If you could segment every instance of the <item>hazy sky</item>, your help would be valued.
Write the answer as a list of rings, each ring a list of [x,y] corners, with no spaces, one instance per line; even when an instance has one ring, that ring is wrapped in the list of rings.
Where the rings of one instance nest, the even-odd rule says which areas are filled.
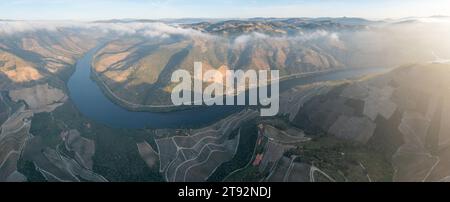
[[[343,16],[371,18],[395,18],[415,16],[450,15],[450,0],[445,0],[0,0],[0,19],[56,20],[87,20],[121,18],[147,18],[151,19],[166,18],[199,17],[215,18],[278,17],[339,17]]]

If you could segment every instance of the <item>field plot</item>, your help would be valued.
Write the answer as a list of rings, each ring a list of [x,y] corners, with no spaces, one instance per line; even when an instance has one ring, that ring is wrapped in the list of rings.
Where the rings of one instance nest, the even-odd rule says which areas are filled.
[[[304,133],[300,130],[292,127],[286,130],[280,130],[270,125],[265,125],[263,126],[264,130],[264,136],[268,138],[269,140],[283,144],[292,144],[307,141],[310,139],[306,138]]]
[[[103,182],[107,181],[105,178],[97,174],[92,171],[92,159],[95,149],[94,143],[87,139],[80,137],[77,131],[72,130],[67,132],[63,132],[61,135],[64,141],[63,145],[58,145],[56,149],[53,149],[45,146],[41,137],[40,136],[36,136],[30,139],[24,149],[23,156],[24,160],[33,162],[38,171],[44,176],[47,181],[52,182],[77,182],[84,181]]]
[[[450,123],[450,95],[446,95],[444,100],[443,103],[442,113],[440,125],[439,138],[439,147],[441,148],[450,146],[450,124],[447,123]]]
[[[283,155],[287,150],[292,148],[292,146],[288,146],[279,144],[272,141],[269,141],[266,146],[261,162],[259,165],[259,169],[262,173],[267,170],[273,170],[273,168],[276,164],[276,163]]]
[[[286,157],[282,157],[279,161],[275,168],[265,180],[269,182],[312,182],[331,181],[335,180],[329,176],[324,172],[316,167],[304,163],[294,162],[297,156],[293,156],[290,158]]]
[[[294,162],[296,160],[296,156],[288,157],[285,156],[286,152],[297,149],[297,144],[309,141],[311,138],[307,138],[303,132],[297,128],[291,126],[284,121],[276,120],[268,120],[262,120],[258,125],[258,129],[259,137],[257,141],[257,148],[256,148],[251,162],[244,168],[236,171],[233,175],[229,176],[232,180],[241,175],[246,179],[249,179],[253,181],[273,181],[277,182],[282,181],[296,181],[293,179],[289,179],[290,173],[294,170],[295,175],[303,175],[300,171],[300,165],[310,168],[307,164],[303,164]],[[308,175],[310,173],[308,168],[304,175]],[[307,177],[303,177],[298,179],[301,181]]]
[[[415,65],[399,68],[381,78],[388,79],[392,81],[384,81],[379,83],[389,83],[396,87],[393,92],[388,88],[382,88],[378,84],[378,100],[386,100],[382,98],[390,95],[392,101],[395,105],[395,109],[401,111],[401,119],[398,126],[399,134],[391,134],[392,136],[397,135],[401,137],[404,143],[400,145],[392,157],[392,164],[395,171],[393,181],[445,181],[450,174],[446,168],[449,164],[448,159],[448,147],[449,137],[448,133],[449,121],[449,95],[448,86],[450,85],[448,65],[435,63],[426,65]],[[391,114],[391,108],[389,102],[385,102],[384,104],[377,106],[379,115],[386,118]],[[412,81],[411,78],[417,78]]]
[[[172,137],[157,139],[156,142],[160,156],[160,171],[164,176],[167,181],[205,181],[221,164],[231,160],[235,154],[239,143],[240,136],[245,134],[239,134],[234,137],[230,138],[230,134],[234,131],[239,130],[242,124],[258,117],[258,112],[253,110],[244,110],[208,127],[190,131],[183,135],[177,135]]]
[[[280,95],[280,114],[285,114],[289,115],[289,121],[293,121],[302,106],[313,97],[319,95],[327,93],[332,87],[323,83],[319,83],[317,84],[313,84],[294,88]]]
[[[394,180],[397,181],[425,181],[428,177],[434,168],[439,162],[440,158],[431,154],[425,146],[426,137],[430,128],[431,120],[422,114],[415,112],[405,112],[399,128],[400,132],[404,135],[405,144],[401,146],[393,157],[393,164],[396,169]],[[432,114],[436,113],[436,103],[430,102],[426,114]],[[437,99],[432,101],[437,102]]]
[[[46,112],[50,112],[54,110],[58,107],[62,105],[68,98],[62,90],[55,88],[51,87],[47,83],[42,85],[37,85],[33,87],[10,91],[9,95],[13,101],[17,102],[21,100],[25,101],[29,109],[35,113]]]
[[[307,164],[301,163],[293,163],[286,175],[284,179],[289,182],[307,182],[312,181],[310,174],[311,168],[311,166]]]
[[[144,141],[144,142],[137,143],[138,150],[140,155],[142,158],[146,163],[148,167],[152,168],[155,166],[156,166],[158,159],[159,159],[158,154],[151,146],[148,142]]]
[[[334,135],[339,138],[345,139],[352,140],[363,143],[367,143],[372,136],[376,128],[376,124],[371,121],[366,117],[356,117],[340,116],[334,124],[330,127],[329,133]]]
[[[17,162],[20,156],[21,151],[29,137],[29,131],[31,126],[29,119],[32,117],[33,113],[24,109],[24,107],[22,107],[10,117],[5,122],[1,127],[0,142],[0,181],[6,181],[10,180],[15,181],[18,179],[19,181],[26,180],[26,178],[17,172]]]
[[[266,180],[270,182],[284,182],[285,180],[286,173],[289,169],[292,163],[293,163],[293,159],[291,159],[287,157],[282,157],[278,162],[276,165],[275,169],[270,174]]]
[[[358,111],[352,107],[347,105],[348,98],[343,97],[339,96],[342,87],[339,88],[336,88],[323,95],[316,96],[308,101],[300,110],[294,120],[293,118],[293,123],[302,129],[310,133],[316,133],[320,131],[327,131],[333,126],[340,116],[354,116]]]
[[[4,98],[2,93],[0,91],[0,125],[4,123],[4,121],[6,121],[10,114],[11,109],[10,108],[7,104],[5,100],[4,99],[6,98]]]
[[[63,139],[65,148],[67,151],[75,153],[74,154],[75,160],[82,166],[87,169],[88,169],[92,170],[93,164],[92,157],[94,156],[95,152],[95,144],[92,140],[82,137],[78,131],[76,130],[72,130],[64,132],[61,135]]]
[[[295,148],[294,144],[309,141],[310,139],[306,137],[304,133],[300,130],[296,128],[288,126],[286,128],[282,129],[277,128],[269,124],[261,124],[259,125],[261,136],[266,139],[266,144],[264,145],[264,149],[263,153],[259,154],[261,157],[260,163],[257,163],[253,166],[259,166],[259,170],[261,173],[270,172],[273,170],[277,163],[283,155],[287,151]]]

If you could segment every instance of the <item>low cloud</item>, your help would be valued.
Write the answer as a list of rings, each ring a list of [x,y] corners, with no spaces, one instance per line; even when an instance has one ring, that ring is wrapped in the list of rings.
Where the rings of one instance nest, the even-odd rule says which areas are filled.
[[[0,21],[0,34],[5,35],[10,35],[30,32],[43,31],[55,32],[66,29],[80,29],[83,31],[95,31],[107,34],[108,33],[123,35],[137,35],[151,37],[159,37],[166,38],[174,35],[191,36],[207,36],[204,33],[191,29],[182,28],[174,25],[170,25],[163,23],[156,22],[154,23],[93,23],[85,22],[63,21]]]
[[[324,41],[336,43],[340,41],[339,33],[335,32],[331,32],[323,30],[318,30],[310,32],[300,32],[296,34],[281,36],[271,36],[266,34],[255,32],[250,34],[246,34],[236,37],[233,42],[233,47],[240,47],[245,45],[248,43],[255,42],[259,40],[274,41],[285,41],[299,43],[314,41],[321,40],[319,41]]]
[[[0,35],[9,35],[13,36],[17,34],[39,31],[57,32],[63,30],[70,30],[87,34],[111,34],[115,36],[144,36],[150,38],[166,38],[174,36],[183,36],[187,38],[204,37],[209,37],[208,40],[223,40],[229,42],[231,47],[240,49],[250,43],[291,43],[296,47],[309,46],[332,53],[344,58],[349,65],[357,67],[368,66],[393,66],[408,62],[419,62],[433,59],[437,56],[441,58],[450,58],[450,40],[446,36],[450,36],[450,18],[436,17],[434,18],[404,19],[380,23],[361,30],[332,31],[322,30],[303,31],[293,34],[275,36],[256,32],[243,34],[239,36],[228,38],[170,24],[158,22],[146,23],[135,22],[121,23],[109,23],[65,21],[0,21]],[[347,52],[338,52],[342,50]]]

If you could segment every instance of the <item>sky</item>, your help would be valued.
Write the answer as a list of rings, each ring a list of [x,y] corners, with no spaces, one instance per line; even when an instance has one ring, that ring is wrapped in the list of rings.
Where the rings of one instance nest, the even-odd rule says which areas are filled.
[[[148,19],[175,18],[238,18],[261,17],[360,17],[371,19],[377,19],[411,17],[421,17],[437,15],[443,15],[450,16],[450,0],[445,0],[0,0],[0,19],[25,20],[95,20],[131,18]]]

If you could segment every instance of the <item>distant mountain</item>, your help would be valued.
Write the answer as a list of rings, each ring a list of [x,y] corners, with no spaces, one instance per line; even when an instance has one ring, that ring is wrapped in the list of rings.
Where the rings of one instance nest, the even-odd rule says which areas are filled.
[[[438,23],[446,22],[450,22],[450,16],[430,16],[428,17],[409,17],[398,19],[387,20],[387,22],[390,22],[396,24],[404,24],[421,23],[427,23],[431,22]]]
[[[105,20],[93,21],[93,23],[150,23],[159,22],[171,24],[191,24],[205,22],[219,22],[229,20],[231,19],[207,18],[188,18],[172,19],[168,18],[166,19],[117,19]]]
[[[92,23],[137,23],[150,23],[159,22],[158,20],[144,19],[111,19],[109,20],[104,20],[92,21]]]
[[[318,30],[335,31],[354,30],[363,29],[367,26],[375,22],[357,18],[321,18],[313,19],[301,18],[279,19],[274,19],[254,18],[256,19],[242,20],[230,20],[216,23],[204,22],[189,25],[185,25],[185,27],[208,33],[230,36],[234,36],[247,33],[258,32],[273,35],[296,34],[301,31],[313,31]]]

